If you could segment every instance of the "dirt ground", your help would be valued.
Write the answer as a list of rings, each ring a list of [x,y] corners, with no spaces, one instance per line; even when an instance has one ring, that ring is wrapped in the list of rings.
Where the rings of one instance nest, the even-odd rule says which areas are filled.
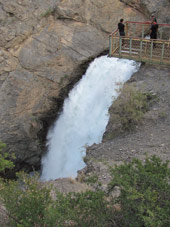
[[[108,170],[108,166],[121,163],[124,161],[130,161],[133,157],[138,158],[143,160],[148,156],[157,155],[163,160],[170,160],[170,67],[164,66],[146,65],[142,65],[137,73],[134,74],[128,83],[132,83],[141,90],[155,94],[158,98],[145,115],[142,124],[137,126],[138,127],[134,131],[122,134],[109,141],[105,141],[100,144],[89,147],[87,151],[87,156],[86,158],[87,166],[82,172],[86,175],[85,179],[93,176],[97,176],[99,181],[102,183],[102,188],[105,189],[107,184],[110,180],[110,175]],[[112,130],[112,127],[108,127],[107,131],[108,130]]]

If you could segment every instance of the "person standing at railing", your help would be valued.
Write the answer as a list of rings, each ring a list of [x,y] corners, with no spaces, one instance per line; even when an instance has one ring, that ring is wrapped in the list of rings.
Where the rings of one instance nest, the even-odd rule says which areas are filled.
[[[155,18],[154,20],[151,27],[150,32],[150,39],[157,39],[158,26],[157,21]],[[156,47],[156,45],[154,42],[153,47]]]
[[[124,29],[125,31],[125,26],[123,22],[125,21],[122,19],[120,19],[120,22],[118,24],[118,28],[120,36],[123,37],[125,36],[125,32]],[[124,45],[124,39],[122,39],[122,45]]]
[[[118,28],[120,36],[125,36],[125,30],[124,32],[125,26],[123,22],[125,21],[122,19],[120,19],[120,22],[118,24]]]

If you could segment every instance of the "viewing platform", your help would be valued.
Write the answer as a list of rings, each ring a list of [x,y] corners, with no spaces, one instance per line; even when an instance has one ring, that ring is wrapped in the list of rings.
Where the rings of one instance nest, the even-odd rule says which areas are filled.
[[[119,33],[118,29],[117,29],[109,35],[109,55],[110,57],[114,57],[130,59],[142,62],[146,62],[154,64],[159,64],[170,65],[170,24],[158,24],[159,28],[158,29],[158,38],[156,39],[150,39],[149,34],[151,26],[151,22],[136,22],[128,21],[126,22],[125,23],[125,35],[127,36],[120,36]]]

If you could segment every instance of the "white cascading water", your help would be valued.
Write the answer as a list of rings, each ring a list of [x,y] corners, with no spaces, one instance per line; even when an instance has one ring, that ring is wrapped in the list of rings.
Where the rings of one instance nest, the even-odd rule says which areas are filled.
[[[113,58],[109,58],[106,56],[101,56],[103,57],[96,58],[90,65],[86,73],[79,82],[72,90],[64,103],[63,111],[55,123],[54,127],[49,132],[47,138],[48,152],[42,159],[42,171],[41,180],[48,180],[66,177],[77,177],[77,171],[86,166],[83,160],[86,150],[85,146],[89,146],[95,143],[97,144],[101,142],[103,134],[104,134],[109,118],[108,110],[114,100],[118,95],[119,87],[130,78],[132,74],[138,70],[140,64],[130,60]]]

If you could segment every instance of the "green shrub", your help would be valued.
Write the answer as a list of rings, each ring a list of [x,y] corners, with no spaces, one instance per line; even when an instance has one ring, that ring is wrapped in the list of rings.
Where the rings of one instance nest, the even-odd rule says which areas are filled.
[[[10,169],[14,167],[14,165],[12,161],[11,161],[7,159],[11,156],[7,153],[2,150],[7,147],[6,146],[4,143],[0,142],[0,172],[1,172],[5,171],[5,169]]]
[[[54,188],[48,186],[44,183],[39,182],[39,176],[35,174],[35,176],[31,177],[24,173],[17,173],[18,181],[11,180],[1,181],[0,184],[0,198],[7,211],[9,219],[8,227],[52,227],[56,226],[61,227],[65,226],[90,227],[96,226],[107,227],[113,226],[118,227],[140,227],[144,226],[149,227],[165,227],[170,226],[170,170],[168,167],[168,162],[163,163],[158,157],[154,156],[149,159],[149,157],[143,162],[135,158],[131,163],[126,163],[122,165],[111,168],[112,179],[109,185],[109,190],[112,191],[115,186],[119,186],[121,192],[119,197],[113,200],[104,192],[99,190],[93,191],[88,191],[81,193],[70,193],[66,195],[54,191]],[[94,177],[89,181],[92,182],[97,181],[96,177]],[[4,161],[4,156],[0,159],[0,163]],[[11,167],[7,164],[5,167]],[[4,147],[2,143],[0,147]],[[117,205],[118,210],[115,209]]]
[[[115,100],[110,110],[112,124],[119,124],[122,130],[130,130],[134,128],[138,123],[140,123],[143,117],[145,112],[148,110],[149,106],[149,99],[151,98],[151,94],[142,93],[141,91],[137,90],[134,86],[127,84],[120,90],[120,95],[117,100]]]
[[[56,192],[50,187],[45,186],[44,183],[39,182],[39,176],[35,174],[36,175],[32,177],[27,174],[23,173],[17,173],[18,180],[5,180],[0,182],[0,202],[5,206],[7,213],[9,219],[8,226],[15,227],[26,227],[67,226],[71,225],[78,226],[107,226],[111,219],[109,219],[111,209],[107,207],[107,202],[104,197],[105,196],[104,192],[100,191],[93,192],[89,191],[82,193],[70,193],[66,195]],[[9,168],[12,166],[11,162],[6,160],[6,155],[3,154],[0,159],[1,171],[8,167]],[[51,192],[56,195],[56,199],[51,197]],[[1,148],[6,146],[3,144],[1,144]]]
[[[43,183],[39,182],[39,176],[35,174],[36,175],[32,177],[27,174],[23,173],[17,173],[18,180],[5,180],[0,182],[0,201],[6,209],[7,213],[9,219],[8,226],[15,227],[43,227],[50,226],[48,227],[59,226],[102,226],[100,227],[109,226],[112,221],[112,210],[105,198],[105,193],[101,191],[87,191],[83,193],[70,193],[66,195],[56,192],[55,192],[53,188],[48,186],[48,187]],[[3,170],[8,167],[11,167],[11,162],[6,162],[6,156],[3,155],[0,160],[1,168]],[[89,180],[91,181],[97,181],[96,177]],[[1,144],[1,148],[5,146],[4,144]],[[51,193],[54,195],[52,200]],[[53,198],[56,193],[56,199]]]
[[[85,191],[87,192],[79,193],[70,193],[66,195],[61,194],[57,193],[56,201],[53,207],[51,207],[51,219],[51,223],[46,223],[50,226],[54,226],[54,223],[56,223],[56,226],[80,226],[78,227],[99,226],[103,227],[105,226],[109,226],[109,223],[112,216],[111,213],[111,209],[106,205],[108,204],[104,197],[105,196],[104,192],[100,191]]]
[[[88,184],[93,184],[97,182],[98,182],[98,176],[95,174],[87,177],[86,178],[85,182]]]
[[[7,181],[3,186],[0,191],[0,195],[5,206],[7,210],[9,218],[9,226],[29,227],[34,226],[44,226],[46,219],[48,208],[52,201],[50,194],[51,189],[46,187],[42,187],[38,180],[38,176],[31,177],[23,173],[19,173],[17,181],[11,180],[13,181]]]
[[[66,195],[56,192],[56,198],[52,200],[50,193],[51,189],[41,185],[35,177],[31,178],[26,175],[22,173],[17,177],[19,177],[18,181],[8,181],[0,191],[0,195],[2,196],[4,204],[8,212],[9,218],[9,226],[30,227],[43,227],[50,226],[48,227],[59,226],[102,226],[100,227],[108,226],[112,219],[112,209],[108,207],[108,203],[105,199],[105,193],[101,191],[87,191],[83,193],[70,193]]]
[[[53,15],[54,17],[56,10],[56,8],[49,8],[47,11],[41,14],[41,17],[50,17],[48,16]]]
[[[162,226],[170,226],[170,170],[168,167],[168,162],[163,163],[158,157],[154,156],[150,158],[152,159],[147,158],[143,164],[140,160],[135,159],[130,163],[126,163],[113,169],[112,170],[113,179],[110,184],[110,191],[116,185],[120,186],[121,194],[117,202],[121,204],[121,210],[123,217],[124,226],[132,226],[136,227],[141,226],[155,227]]]

